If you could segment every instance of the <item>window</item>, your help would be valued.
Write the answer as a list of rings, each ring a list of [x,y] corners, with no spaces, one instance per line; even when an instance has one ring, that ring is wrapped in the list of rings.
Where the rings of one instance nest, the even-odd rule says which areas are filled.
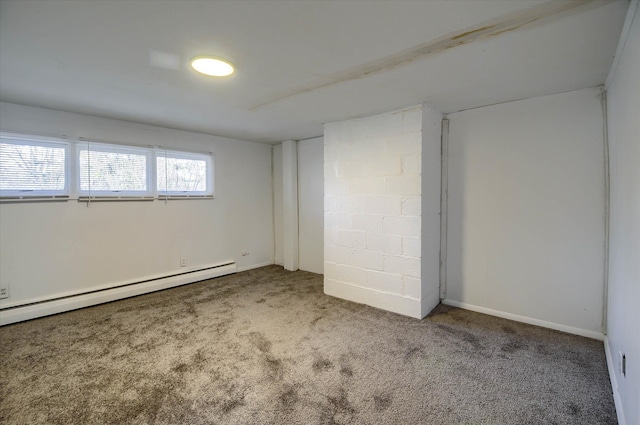
[[[156,161],[157,169],[157,191],[160,196],[205,196],[212,195],[212,163],[210,155],[161,150],[157,151]]]
[[[76,142],[68,142],[58,139],[7,133],[0,133],[0,202],[17,202],[23,200],[52,200],[65,199],[92,200],[136,200],[206,198],[213,198],[213,157],[209,154],[180,151],[148,146],[134,146],[81,139]]]
[[[80,142],[78,146],[78,193],[82,195],[97,196],[152,196],[151,187],[149,183],[150,173],[151,153],[150,149],[90,142]]]
[[[69,144],[56,139],[41,138],[41,139],[9,134],[0,134],[0,197],[6,198],[57,197],[67,197],[69,193],[69,188],[67,175]]]

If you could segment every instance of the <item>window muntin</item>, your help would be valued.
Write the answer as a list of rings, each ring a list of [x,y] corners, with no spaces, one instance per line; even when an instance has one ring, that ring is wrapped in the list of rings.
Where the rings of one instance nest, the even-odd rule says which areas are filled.
[[[150,149],[90,142],[83,142],[78,144],[77,158],[78,162],[78,191],[79,195],[98,196],[152,196],[150,179],[151,153]]]
[[[159,196],[209,196],[213,194],[213,190],[212,186],[213,180],[212,160],[210,155],[165,150],[159,149],[156,155],[156,163],[157,191]]]
[[[69,196],[68,171],[69,144],[58,140],[31,138],[25,136],[1,134],[0,139],[0,197],[11,197],[26,198],[30,197]]]

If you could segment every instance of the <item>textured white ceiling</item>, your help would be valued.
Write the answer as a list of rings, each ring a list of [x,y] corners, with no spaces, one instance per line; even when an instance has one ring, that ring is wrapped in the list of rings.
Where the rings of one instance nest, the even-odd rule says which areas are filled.
[[[308,1],[249,0],[219,1],[84,0],[62,1],[0,0],[0,100],[92,114],[261,142],[301,139],[322,135],[322,123],[378,113],[426,102],[445,112],[603,84],[611,65],[629,0],[601,1],[538,0]],[[238,68],[234,75],[222,81],[199,75],[189,68],[189,58],[206,53],[230,59]]]

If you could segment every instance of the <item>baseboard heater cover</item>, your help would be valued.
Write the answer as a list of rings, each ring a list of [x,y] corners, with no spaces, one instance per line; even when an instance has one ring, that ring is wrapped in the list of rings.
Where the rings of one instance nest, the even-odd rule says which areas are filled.
[[[235,273],[238,271],[235,261],[223,264],[172,275],[134,282],[123,285],[47,300],[7,308],[0,310],[0,326],[60,313],[109,302],[157,291]]]

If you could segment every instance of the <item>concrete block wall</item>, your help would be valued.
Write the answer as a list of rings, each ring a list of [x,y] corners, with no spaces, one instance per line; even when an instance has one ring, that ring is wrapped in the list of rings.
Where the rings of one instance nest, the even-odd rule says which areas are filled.
[[[325,173],[325,293],[414,317],[423,317],[422,296],[422,204],[423,106],[412,108],[354,120],[325,124]],[[439,206],[439,189],[433,201]],[[439,135],[436,142],[439,153]]]

